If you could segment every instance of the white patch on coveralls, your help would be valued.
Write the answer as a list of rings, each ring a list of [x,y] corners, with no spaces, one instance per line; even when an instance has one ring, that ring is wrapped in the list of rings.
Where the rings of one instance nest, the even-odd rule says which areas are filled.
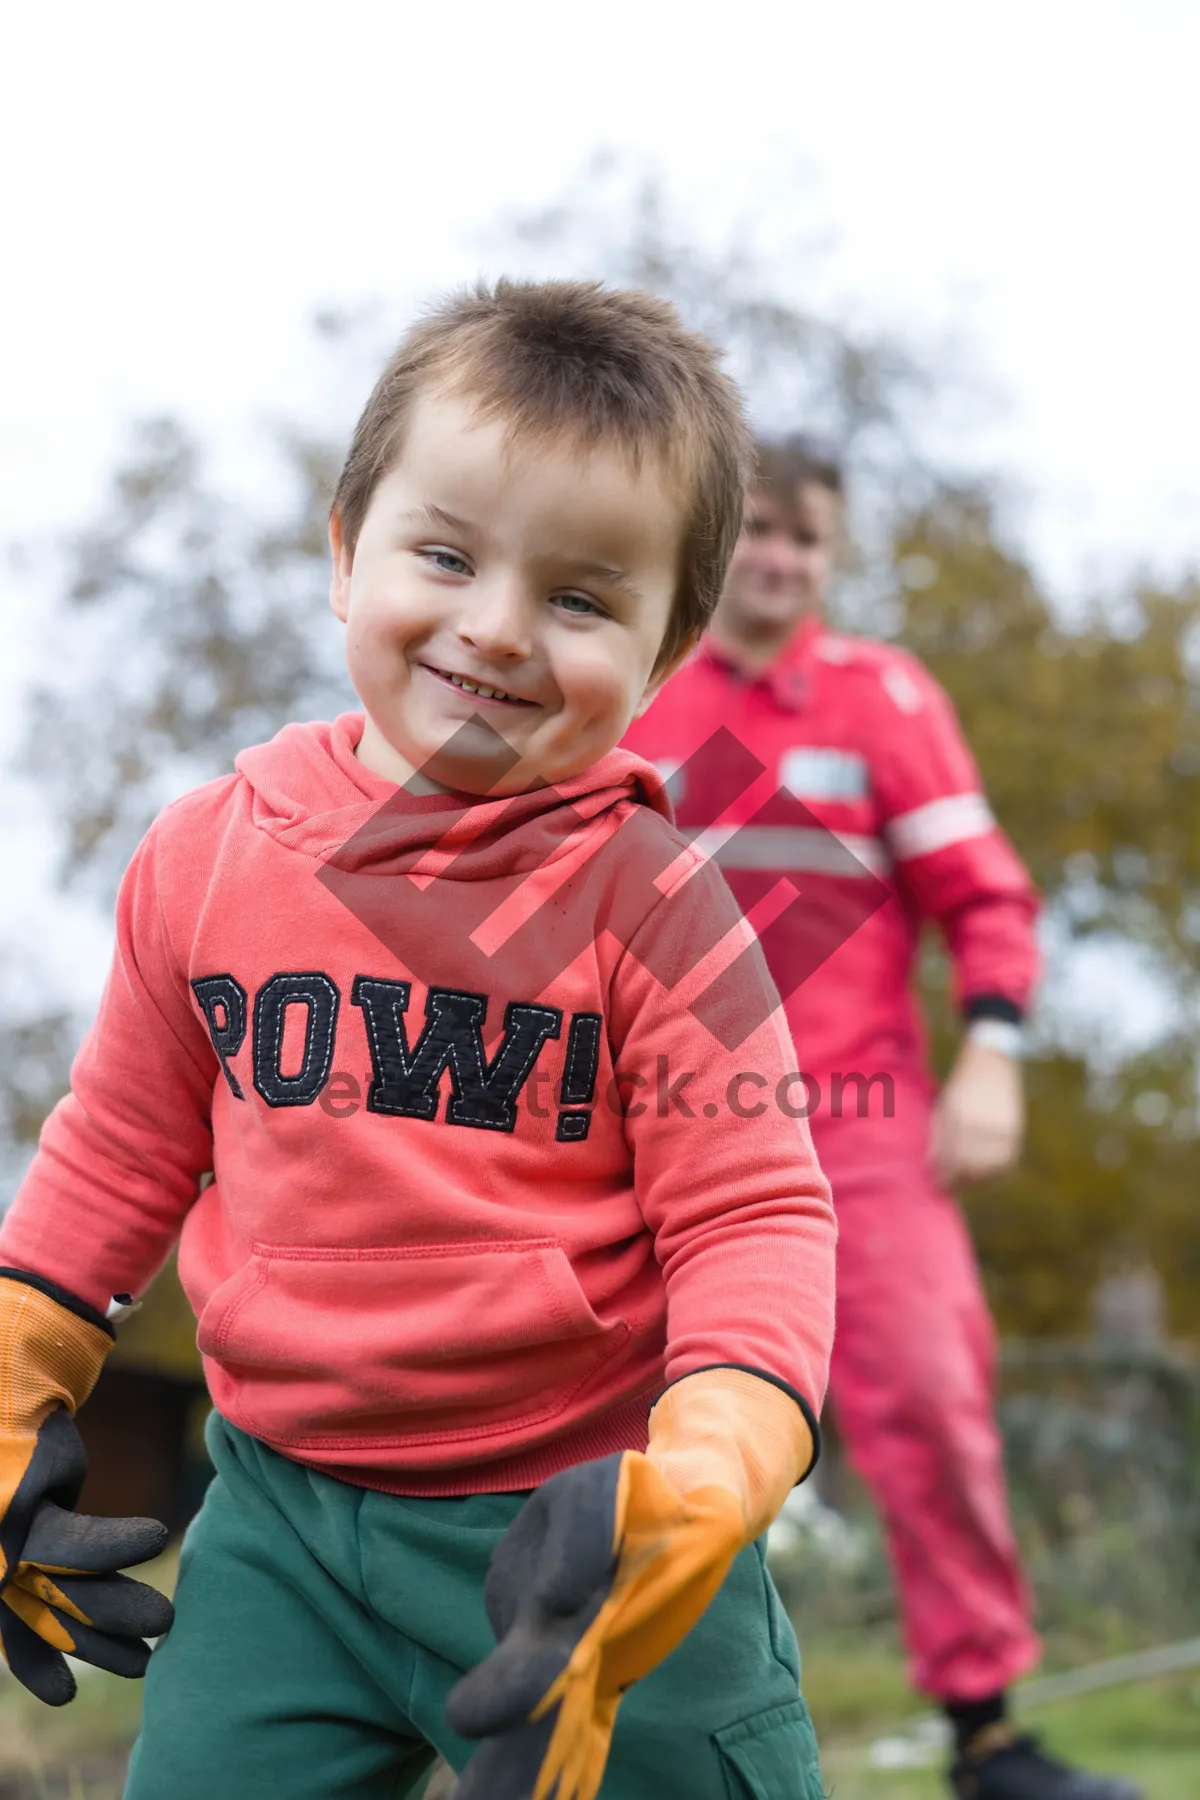
[[[797,799],[852,802],[866,797],[868,785],[866,759],[860,754],[837,747],[813,746],[797,746],[786,751],[781,759],[779,783]]]

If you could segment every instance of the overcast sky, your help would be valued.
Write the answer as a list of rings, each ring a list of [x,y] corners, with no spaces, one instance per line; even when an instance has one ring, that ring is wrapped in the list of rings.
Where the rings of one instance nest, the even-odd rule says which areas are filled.
[[[740,0],[729,11],[641,0],[570,9],[557,0],[406,6],[374,0],[69,1],[8,11],[0,141],[7,272],[0,293],[0,541],[73,521],[91,505],[130,414],[173,407],[225,437],[308,394],[308,323],[315,306],[382,298],[391,310],[478,269],[480,230],[507,213],[555,197],[591,151],[604,146],[651,159],[704,232],[749,211],[781,232],[825,227],[836,242],[824,276],[858,313],[922,330],[965,328],[1008,407],[986,443],[1028,492],[1027,540],[1047,576],[1066,593],[1125,563],[1200,564],[1200,510],[1196,82],[1200,48],[1198,0],[824,0]],[[16,578],[0,587],[1,703],[34,652],[36,596]]]
[[[423,294],[477,267],[479,226],[558,192],[589,151],[604,144],[657,159],[678,198],[707,227],[751,209],[771,221],[829,226],[837,236],[836,277],[849,299],[886,320],[966,323],[1010,402],[1004,454],[1037,495],[1036,545],[1064,578],[1112,550],[1134,558],[1200,556],[1200,393],[1196,95],[1200,21],[1197,0],[911,0],[741,1],[728,12],[645,0],[566,9],[559,0],[415,7],[375,0],[182,0],[170,9],[144,0],[70,1],[10,12],[0,146],[8,268],[0,301],[0,451],[5,529],[72,514],[86,501],[130,411],[167,405],[226,423],[288,399],[314,305]]]

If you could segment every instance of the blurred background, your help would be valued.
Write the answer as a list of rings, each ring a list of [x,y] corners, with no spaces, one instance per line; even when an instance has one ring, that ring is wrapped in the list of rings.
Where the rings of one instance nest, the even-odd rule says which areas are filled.
[[[709,11],[615,0],[594,14],[532,0],[420,12],[375,0],[73,4],[10,20],[0,150],[9,274],[0,293],[0,827],[0,1206],[14,1191],[102,985],[116,881],[158,807],[282,724],[347,706],[339,635],[326,610],[325,515],[345,439],[385,352],[424,300],[480,273],[589,274],[663,291],[725,347],[761,428],[813,430],[846,446],[853,502],[838,622],[907,643],[955,699],[999,817],[1043,889],[1049,973],[1035,1025],[1029,1146],[1021,1171],[966,1198],[1006,1350],[1002,1409],[1017,1511],[1054,1672],[1189,1639],[1200,1617],[1200,476],[1195,94],[1200,12],[1189,0],[765,3]],[[819,1502],[777,1531],[772,1554],[806,1652],[805,1683],[839,1797],[889,1800],[941,1791],[913,1735],[877,1740],[916,1706],[904,1687],[886,1566],[870,1511],[833,1455]],[[86,1417],[96,1510],[157,1512],[182,1528],[206,1480],[192,1321],[169,1273],[128,1332]],[[1066,1753],[1115,1755],[1155,1800],[1192,1794],[1200,1777],[1200,1657],[1173,1672],[1044,1705],[1046,1734]],[[115,1796],[137,1691],[95,1675],[66,1714],[40,1713],[0,1671],[0,1796]],[[922,976],[944,1058],[951,1046],[944,963],[931,940]]]

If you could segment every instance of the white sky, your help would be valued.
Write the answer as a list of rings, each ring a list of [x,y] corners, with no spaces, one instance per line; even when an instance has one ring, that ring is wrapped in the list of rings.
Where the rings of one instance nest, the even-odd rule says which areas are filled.
[[[1200,410],[1197,81],[1200,13],[1196,0],[821,0],[740,0],[727,11],[649,0],[568,9],[558,0],[410,7],[374,0],[182,0],[170,9],[144,0],[11,9],[0,145],[8,271],[0,298],[0,532],[76,513],[92,491],[126,414],[169,405],[227,425],[285,400],[300,371],[307,320],[317,302],[421,294],[475,268],[474,232],[506,211],[556,194],[590,150],[602,144],[658,158],[675,192],[706,226],[751,209],[785,234],[799,222],[833,227],[840,287],[873,315],[930,324],[965,321],[1010,403],[1004,458],[1036,495],[1037,549],[1062,579],[1103,555],[1200,557],[1200,464],[1192,438]]]
[[[1066,593],[1122,563],[1200,564],[1200,464],[1193,441],[1200,410],[1197,79],[1200,27],[1198,0],[778,0],[740,0],[728,9],[625,0],[582,8],[548,0],[408,6],[377,0],[66,1],[8,10],[0,163],[7,271],[0,289],[0,541],[75,520],[90,506],[129,414],[173,407],[224,438],[311,395],[306,325],[317,304],[384,298],[390,309],[476,270],[480,230],[509,212],[555,197],[591,151],[602,146],[655,158],[675,195],[706,231],[751,212],[783,238],[815,225],[836,234],[831,278],[858,314],[926,329],[965,326],[1008,409],[986,442],[1028,493],[1027,538],[1046,575]],[[0,745],[7,697],[36,654],[36,596],[13,578],[0,589]]]

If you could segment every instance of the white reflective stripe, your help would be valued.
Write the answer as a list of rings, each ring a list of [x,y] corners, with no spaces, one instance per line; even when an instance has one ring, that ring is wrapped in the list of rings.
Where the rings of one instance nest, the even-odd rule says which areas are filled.
[[[950,846],[988,835],[995,829],[995,821],[984,795],[976,791],[947,796],[890,819],[886,827],[886,834],[894,856],[899,861],[920,857]]]
[[[885,669],[882,676],[882,685],[898,708],[905,713],[913,714],[920,710],[922,703],[921,691],[910,673],[903,666],[893,665]]]
[[[803,870],[856,878],[885,873],[889,865],[884,845],[877,839],[805,827],[728,825],[709,828],[693,840],[693,847],[703,855],[715,858],[721,868],[776,871]]]

